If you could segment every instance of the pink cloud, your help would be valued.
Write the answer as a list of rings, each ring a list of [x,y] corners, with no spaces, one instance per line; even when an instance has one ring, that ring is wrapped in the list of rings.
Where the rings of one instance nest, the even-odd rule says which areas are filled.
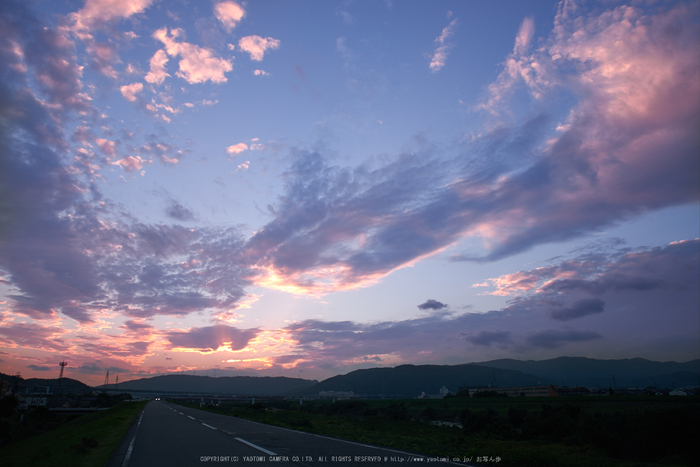
[[[265,51],[272,49],[276,49],[280,46],[280,41],[271,37],[265,38],[255,35],[250,36],[245,36],[239,40],[239,47],[250,54],[252,60],[258,61],[262,61]]]
[[[239,23],[245,14],[245,10],[238,3],[230,1],[225,1],[216,4],[214,7],[215,16],[229,32]]]
[[[132,102],[137,100],[137,94],[143,90],[143,84],[138,82],[127,85],[121,86],[120,90],[125,99]]]
[[[548,58],[543,59],[540,55],[529,55],[528,53],[535,29],[533,17],[526,17],[522,22],[516,38],[513,50],[506,59],[504,68],[497,78],[495,82],[489,85],[489,97],[487,102],[481,104],[476,108],[487,110],[493,113],[497,113],[497,108],[504,99],[512,93],[517,84],[524,82],[533,96],[538,98],[542,96],[542,88],[550,85],[547,79],[544,61],[549,62]]]
[[[239,154],[249,149],[247,144],[243,143],[237,143],[226,148],[226,152],[231,156],[234,156]]]
[[[449,49],[452,45],[446,42],[448,38],[452,33],[454,28],[457,23],[456,19],[443,29],[441,35],[434,41],[439,44],[432,56],[429,68],[434,72],[438,71],[445,65]]]
[[[88,39],[87,51],[91,58],[92,66],[104,75],[114,79],[118,79],[118,72],[113,68],[114,63],[120,62],[120,61],[115,44],[107,43],[98,43]]]
[[[114,162],[113,161],[113,165],[118,165],[122,167],[125,171],[130,172],[140,170],[144,165],[150,161],[144,160],[138,156],[128,156]]]
[[[108,158],[112,158],[116,157],[116,143],[110,140],[98,138],[96,140],[98,146],[101,150]]]
[[[221,58],[215,57],[211,51],[193,44],[185,42],[178,42],[177,40],[181,33],[179,29],[172,30],[169,35],[167,28],[162,28],[153,33],[153,37],[159,40],[164,44],[166,52],[171,56],[177,56],[181,57],[179,64],[179,71],[175,74],[192,84],[210,81],[217,83],[222,83],[228,81],[224,73],[233,70],[231,62]]]
[[[74,23],[74,31],[80,36],[85,37],[90,35],[91,31],[109,21],[127,18],[135,14],[142,12],[153,3],[154,0],[87,0],[82,8],[77,12],[70,15]]]
[[[5,323],[0,326],[0,336],[5,336],[0,341],[11,347],[19,346],[53,352],[57,351],[64,352],[73,347],[61,337],[65,334],[65,330],[57,326],[43,326],[39,324],[11,323]]]
[[[159,85],[162,84],[166,77],[170,76],[167,72],[165,67],[169,59],[165,51],[161,49],[157,51],[150,59],[150,70],[144,78],[146,82]]]

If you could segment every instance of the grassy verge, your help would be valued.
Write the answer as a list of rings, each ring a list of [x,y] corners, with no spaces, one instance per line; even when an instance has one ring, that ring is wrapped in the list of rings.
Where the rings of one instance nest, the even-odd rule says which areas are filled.
[[[139,414],[146,402],[123,402],[109,409],[84,415],[50,431],[14,442],[0,448],[0,463],[5,467],[66,467],[87,467],[102,466],[106,464],[112,452],[124,437],[131,423]]]
[[[586,398],[565,400],[554,398],[510,398],[383,401],[305,401],[303,407],[290,401],[249,404],[237,404],[202,407],[207,410],[283,427],[407,451],[442,457],[471,458],[471,462],[487,465],[528,467],[564,466],[579,467],[644,467],[700,465],[694,445],[700,434],[696,421],[700,413],[700,398],[620,398]],[[464,428],[434,425],[438,421],[460,422]]]

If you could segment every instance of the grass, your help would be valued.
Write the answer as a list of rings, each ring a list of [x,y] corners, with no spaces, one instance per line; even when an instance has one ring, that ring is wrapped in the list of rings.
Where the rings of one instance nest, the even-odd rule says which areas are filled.
[[[0,448],[0,463],[5,467],[85,467],[104,466],[108,461],[111,454],[124,437],[130,425],[142,410],[146,402],[122,402],[109,409],[84,415],[77,418],[52,430],[11,443]]]
[[[288,428],[407,451],[443,457],[471,458],[471,462],[486,458],[501,459],[497,462],[485,462],[484,465],[512,466],[630,467],[647,467],[700,465],[694,446],[700,434],[696,421],[700,413],[700,398],[642,397],[615,396],[602,398],[457,398],[438,400],[393,400],[305,401],[303,406],[290,401],[269,402],[264,404],[238,404],[202,407],[207,410]],[[461,422],[465,428],[431,425],[436,420]]]

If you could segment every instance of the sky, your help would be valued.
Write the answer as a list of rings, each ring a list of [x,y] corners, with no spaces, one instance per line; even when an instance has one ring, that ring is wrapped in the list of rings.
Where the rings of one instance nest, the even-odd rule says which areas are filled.
[[[65,359],[65,376],[97,386],[110,371],[110,382],[167,374],[287,376],[321,380],[358,369],[413,364],[457,364],[505,358],[538,360],[566,356],[608,359],[635,358],[682,362],[700,358],[700,8],[698,1],[394,1],[68,0],[40,2],[7,0],[0,3],[0,372],[55,379]]]

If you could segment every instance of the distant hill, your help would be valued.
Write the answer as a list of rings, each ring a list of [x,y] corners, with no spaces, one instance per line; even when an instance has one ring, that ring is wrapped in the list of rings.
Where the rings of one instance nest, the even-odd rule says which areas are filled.
[[[377,368],[357,370],[347,374],[333,377],[323,381],[305,391],[310,394],[322,391],[352,391],[357,395],[417,397],[423,393],[430,394],[437,394],[444,385],[452,394],[456,393],[461,386],[487,386],[495,382],[502,387],[509,386],[528,386],[548,383],[541,378],[514,370],[490,368],[478,365],[468,364],[460,365],[403,365],[392,368]]]
[[[260,377],[246,376],[220,377],[216,378],[207,376],[183,375],[165,375],[148,378],[144,378],[117,384],[110,384],[108,388],[123,391],[133,390],[138,391],[159,391],[190,392],[216,394],[267,395],[281,395],[304,389],[314,385],[318,381],[295,378],[279,377]]]
[[[20,377],[18,385],[18,393],[21,394],[25,392],[35,393],[44,392],[49,388],[49,392],[54,394],[57,390],[59,385],[59,378],[52,379],[34,378],[24,379]],[[63,391],[85,392],[92,391],[91,387],[77,380],[63,377],[60,384]],[[0,372],[0,380],[7,380],[11,388],[15,380],[15,375],[6,375]]]
[[[552,382],[560,386],[585,386],[608,387],[612,386],[623,387],[636,387],[641,388],[651,386],[670,388],[690,386],[697,387],[700,383],[700,360],[695,360],[683,363],[673,362],[656,362],[640,358],[612,360],[603,360],[580,357],[560,357],[553,359],[537,361],[531,360],[524,361],[511,359],[503,359],[476,363],[475,365],[506,370],[514,370],[533,375]]]

